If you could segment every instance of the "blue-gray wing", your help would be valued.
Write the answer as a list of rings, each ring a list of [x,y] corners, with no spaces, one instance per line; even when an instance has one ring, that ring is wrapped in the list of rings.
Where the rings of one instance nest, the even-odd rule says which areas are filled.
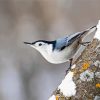
[[[67,37],[62,37],[64,38],[57,39],[55,48],[56,50],[60,50],[60,51],[71,45],[72,43],[78,39],[80,39],[80,38],[82,34],[82,32],[77,32],[77,33],[74,34]],[[85,33],[85,31],[83,32],[84,33]]]
[[[64,38],[57,39],[56,42],[55,50],[59,50],[60,51],[64,49],[64,47],[65,49],[68,43],[68,37],[62,37]]]
[[[96,30],[96,26],[94,26],[84,31],[75,33],[71,35],[70,35],[67,37],[62,37],[64,38],[57,39],[55,49],[58,50],[62,50],[71,45],[74,41],[79,40],[83,37],[90,32],[94,32]],[[92,29],[93,29],[93,30],[92,31]]]
[[[67,46],[71,45],[74,41],[79,40],[81,39],[89,33],[95,32],[97,30],[96,26],[93,26],[89,28],[84,31],[75,33],[71,35],[67,38],[67,42],[68,41],[66,45]]]

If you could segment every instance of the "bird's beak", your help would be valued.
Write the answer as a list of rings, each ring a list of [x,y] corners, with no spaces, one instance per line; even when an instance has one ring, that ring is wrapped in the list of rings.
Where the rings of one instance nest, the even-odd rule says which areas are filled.
[[[24,44],[28,45],[34,48],[35,48],[34,43],[24,42]]]
[[[32,43],[27,42],[23,42],[25,43],[23,44],[32,45]]]

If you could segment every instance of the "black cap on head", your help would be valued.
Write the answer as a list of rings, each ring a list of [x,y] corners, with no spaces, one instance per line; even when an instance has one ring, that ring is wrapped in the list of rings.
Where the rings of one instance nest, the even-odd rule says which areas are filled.
[[[37,40],[37,41],[31,43],[27,42],[24,42],[24,44],[33,45],[38,42],[43,42],[48,44],[52,44],[53,46],[53,51],[56,45],[56,40],[52,41],[41,40]]]

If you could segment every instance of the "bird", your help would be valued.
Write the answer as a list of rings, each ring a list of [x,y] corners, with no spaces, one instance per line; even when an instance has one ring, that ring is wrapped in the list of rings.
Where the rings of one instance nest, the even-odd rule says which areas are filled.
[[[60,64],[65,62],[70,61],[70,66],[72,65],[72,61],[73,57],[81,45],[83,45],[87,43],[90,43],[88,42],[82,42],[83,37],[87,35],[88,33],[92,33],[92,32],[96,31],[97,27],[96,29],[96,26],[94,26],[92,27],[80,32],[77,32],[73,34],[62,37],[52,41],[43,40],[39,40],[32,42],[24,42],[24,44],[30,45],[32,47],[38,51],[39,51],[42,56],[50,63],[56,64]]]

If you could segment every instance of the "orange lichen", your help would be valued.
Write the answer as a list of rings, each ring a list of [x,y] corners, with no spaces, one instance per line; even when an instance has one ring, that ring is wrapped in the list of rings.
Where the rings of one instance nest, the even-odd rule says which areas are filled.
[[[89,62],[85,62],[84,64],[83,62],[82,69],[82,70],[86,70],[90,67],[90,63]]]
[[[59,100],[59,96],[57,94],[56,96],[56,100]]]
[[[97,83],[96,86],[96,88],[100,88],[100,83]]]

